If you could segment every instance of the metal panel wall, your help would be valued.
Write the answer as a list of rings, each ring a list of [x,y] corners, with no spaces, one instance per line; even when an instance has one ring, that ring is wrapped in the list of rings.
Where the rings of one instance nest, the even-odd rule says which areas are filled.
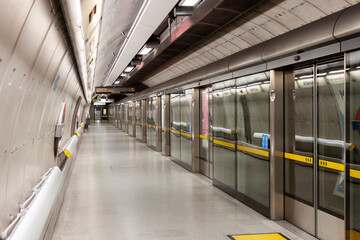
[[[34,185],[38,182],[40,178],[48,169],[56,164],[54,156],[54,137],[55,125],[62,103],[66,102],[65,131],[60,144],[65,144],[71,136],[71,123],[77,99],[82,93],[76,69],[65,40],[64,24],[59,16],[60,7],[45,0],[35,1],[27,1],[15,0],[1,2],[0,15],[0,93],[1,97],[0,108],[0,130],[1,134],[0,145],[0,229],[4,229],[9,224],[11,219],[18,211],[18,203],[24,201]],[[82,113],[85,103],[82,99],[79,109]]]

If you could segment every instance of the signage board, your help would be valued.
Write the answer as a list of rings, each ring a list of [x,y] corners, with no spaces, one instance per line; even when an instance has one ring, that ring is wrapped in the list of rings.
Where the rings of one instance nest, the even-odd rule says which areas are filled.
[[[135,93],[135,88],[131,88],[117,87],[97,87],[95,88],[96,94],[120,94],[131,93]]]

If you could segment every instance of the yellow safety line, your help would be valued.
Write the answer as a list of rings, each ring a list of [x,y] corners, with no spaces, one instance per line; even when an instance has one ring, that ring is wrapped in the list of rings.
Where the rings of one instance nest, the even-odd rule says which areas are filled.
[[[208,140],[208,136],[204,135],[200,135],[200,138]]]
[[[172,133],[180,135],[180,131],[172,130],[171,131]]]
[[[360,179],[360,171],[358,171],[360,170],[350,169],[350,177]]]
[[[306,163],[311,164],[313,164],[313,158],[299,155],[285,152],[284,157],[288,159],[297,161]]]
[[[344,171],[344,166],[343,164],[329,161],[323,160],[320,159],[319,162],[319,166],[322,167],[323,167],[339,171]]]
[[[240,145],[237,146],[238,150],[239,150],[255,154],[267,157],[269,157],[269,152],[267,151],[254,148]]]
[[[319,166],[322,167],[339,171],[344,171],[344,164],[334,162],[325,160],[319,159]],[[285,152],[285,158],[292,160],[310,164],[312,165],[313,163],[313,158],[295,154]]]
[[[216,140],[213,141],[214,143],[215,144],[231,148],[235,149],[235,144],[222,141],[214,139]]]
[[[187,133],[181,132],[182,137],[183,136],[190,137],[191,139],[192,135],[189,133]]]

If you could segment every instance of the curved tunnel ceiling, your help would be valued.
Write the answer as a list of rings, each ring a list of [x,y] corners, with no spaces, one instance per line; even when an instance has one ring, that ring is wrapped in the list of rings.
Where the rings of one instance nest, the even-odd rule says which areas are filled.
[[[237,52],[245,49],[280,35],[321,18],[360,2],[360,0],[267,0],[233,22],[227,26],[218,31],[209,38],[201,42],[196,46],[189,49],[172,59],[173,64],[166,68],[159,68],[144,78],[137,80],[150,87],[154,86],[218,60]]]
[[[99,45],[98,55],[95,72],[95,86],[100,86],[104,80],[111,66],[115,60],[115,55],[119,50],[121,46],[124,42],[131,27],[140,10],[140,9],[144,2],[144,0],[105,0],[103,8],[104,8],[103,12]]]

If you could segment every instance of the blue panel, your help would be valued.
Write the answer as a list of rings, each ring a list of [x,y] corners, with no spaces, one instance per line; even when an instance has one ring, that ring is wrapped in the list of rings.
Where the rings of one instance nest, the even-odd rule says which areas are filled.
[[[267,134],[263,134],[262,137],[262,148],[268,149],[268,135]]]
[[[58,83],[60,79],[60,75],[58,75],[58,76],[55,83],[53,90],[55,91],[57,87]]]

